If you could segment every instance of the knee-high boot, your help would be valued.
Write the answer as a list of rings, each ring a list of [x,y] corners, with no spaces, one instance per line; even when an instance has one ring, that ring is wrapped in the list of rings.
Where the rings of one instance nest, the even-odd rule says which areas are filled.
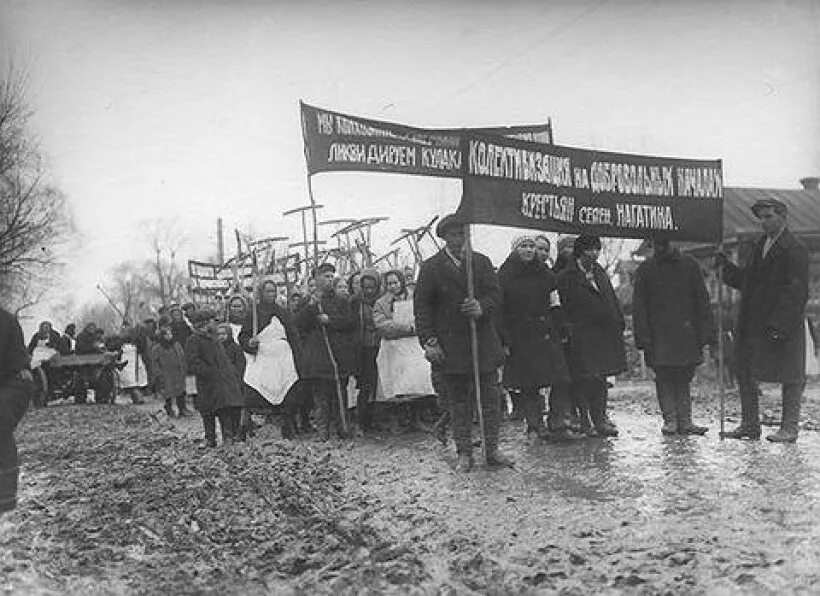
[[[781,425],[780,429],[775,433],[766,437],[768,441],[777,442],[796,442],[799,430],[798,426],[804,383],[784,383],[782,387],[782,402]]]
[[[667,435],[675,435],[678,431],[678,417],[676,405],[676,398],[674,385],[671,381],[656,379],[655,383],[657,395],[664,423],[661,429],[662,434]]]
[[[184,394],[177,397],[176,399],[178,410],[178,414],[180,417],[189,415],[190,413],[186,406],[186,397]]]
[[[221,433],[224,445],[231,445],[234,441],[235,437],[233,423],[233,408],[223,408],[217,411],[217,416],[220,423]]]
[[[216,416],[213,414],[206,414],[201,414],[205,434],[206,444],[209,447],[216,447]]]
[[[733,430],[724,432],[721,436],[725,438],[740,439],[747,437],[753,439],[759,439],[761,435],[761,428],[759,414],[759,404],[758,385],[751,377],[748,371],[744,368],[738,370],[738,385],[741,403],[741,411],[742,417],[741,424]]]
[[[524,415],[527,424],[526,429],[527,436],[532,432],[540,436],[542,435],[544,430],[543,417],[543,399],[539,392],[537,387],[524,387],[521,391],[519,399],[519,403]]]
[[[678,420],[678,433],[686,435],[703,435],[708,431],[708,427],[693,424],[692,419],[692,408],[691,383],[687,380],[680,380],[675,382],[675,390]]]

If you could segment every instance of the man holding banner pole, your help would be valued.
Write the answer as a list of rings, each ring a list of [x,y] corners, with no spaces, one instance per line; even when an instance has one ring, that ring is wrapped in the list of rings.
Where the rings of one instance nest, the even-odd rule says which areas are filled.
[[[504,353],[493,320],[493,313],[501,301],[501,289],[490,260],[484,255],[470,251],[467,235],[467,226],[451,214],[439,222],[435,233],[445,241],[445,248],[422,264],[414,297],[416,329],[426,357],[431,363],[442,367],[450,403],[453,433],[458,457],[456,469],[466,473],[474,467],[472,452],[472,413],[479,407],[485,462],[489,466],[511,466],[511,462],[498,452],[500,397],[494,387],[497,370],[504,362]]]

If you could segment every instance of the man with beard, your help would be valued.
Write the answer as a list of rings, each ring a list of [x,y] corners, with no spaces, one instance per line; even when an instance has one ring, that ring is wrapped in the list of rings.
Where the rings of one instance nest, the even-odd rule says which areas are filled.
[[[501,302],[501,291],[497,276],[489,259],[483,254],[473,253],[474,298],[469,296],[465,258],[466,228],[453,214],[442,219],[437,225],[436,234],[445,241],[445,247],[422,264],[414,297],[414,308],[416,328],[427,359],[434,365],[441,365],[450,402],[452,428],[458,456],[457,471],[466,472],[473,468],[471,427],[474,408],[473,377],[473,363],[471,341],[471,320],[475,325],[477,331],[481,402],[483,416],[487,466],[509,466],[512,462],[498,452],[500,401],[496,385],[497,371],[504,361],[504,354],[494,321],[495,311]]]
[[[656,238],[652,240],[653,255],[638,267],[634,286],[633,303],[633,320],[636,347],[644,352],[646,363],[654,370],[657,395],[664,422],[661,432],[665,435],[702,435],[709,429],[692,423],[692,404],[690,386],[696,366],[703,362],[703,347],[715,342],[713,319],[707,290],[698,264],[692,258],[682,254],[665,238]]]
[[[742,421],[739,427],[723,434],[727,438],[740,439],[745,437],[756,439],[760,437],[758,381],[781,383],[782,403],[782,418],[780,430],[766,438],[773,442],[793,442],[797,440],[800,408],[805,381],[805,351],[804,328],[808,295],[808,253],[805,246],[787,227],[787,206],[775,198],[759,199],[750,209],[761,223],[764,234],[755,244],[750,261],[743,267],[734,266],[723,253],[717,256],[717,265],[723,267],[724,279],[729,286],[741,290],[740,306],[736,330],[736,366],[741,403]]]

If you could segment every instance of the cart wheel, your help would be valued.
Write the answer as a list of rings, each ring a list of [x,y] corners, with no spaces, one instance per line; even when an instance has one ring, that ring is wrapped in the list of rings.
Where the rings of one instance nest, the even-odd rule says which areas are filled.
[[[37,367],[32,371],[36,388],[32,396],[33,405],[38,408],[42,408],[46,405],[49,387],[46,374],[42,367]]]

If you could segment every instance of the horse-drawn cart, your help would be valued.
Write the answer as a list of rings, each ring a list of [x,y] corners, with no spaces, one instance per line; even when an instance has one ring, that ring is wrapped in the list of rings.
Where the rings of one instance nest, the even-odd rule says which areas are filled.
[[[117,352],[107,352],[77,355],[61,355],[52,350],[51,354],[40,352],[38,347],[32,357],[32,372],[39,389],[33,397],[33,402],[36,407],[43,407],[50,401],[73,396],[76,403],[85,403],[87,399],[87,392],[90,387],[94,392],[95,403],[113,403],[116,395],[118,382],[119,356]]]

